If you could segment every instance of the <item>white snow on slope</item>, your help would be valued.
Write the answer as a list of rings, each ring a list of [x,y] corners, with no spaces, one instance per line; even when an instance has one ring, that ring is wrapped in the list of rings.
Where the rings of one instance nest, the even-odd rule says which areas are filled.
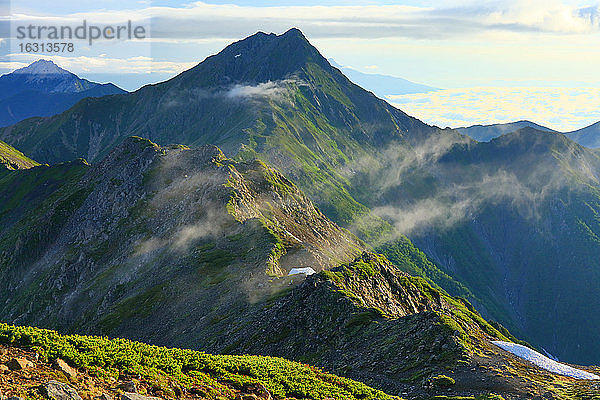
[[[513,343],[501,341],[493,341],[492,343],[499,347],[544,369],[557,374],[572,377],[578,379],[588,379],[586,380],[600,379],[600,376],[594,374],[589,372],[574,368],[565,364],[555,361],[525,346]]]

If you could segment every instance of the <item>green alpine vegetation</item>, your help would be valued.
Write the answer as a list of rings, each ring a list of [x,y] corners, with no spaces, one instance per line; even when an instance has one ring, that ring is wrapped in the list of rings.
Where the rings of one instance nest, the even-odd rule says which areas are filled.
[[[160,391],[162,397],[177,398],[175,390],[198,394],[205,399],[237,399],[236,394],[247,387],[258,386],[265,389],[276,399],[310,399],[319,400],[329,398],[355,400],[379,399],[384,400],[400,399],[355,381],[330,374],[308,365],[273,357],[214,355],[196,351],[153,346],[123,339],[109,339],[102,337],[73,335],[63,336],[54,331],[28,327],[17,327],[0,323],[0,343],[34,350],[45,360],[63,359],[73,367],[83,370],[105,382],[113,382],[123,375],[136,376],[153,389],[150,395]]]
[[[10,170],[21,169],[25,169],[33,167],[40,164],[30,159],[22,153],[14,148],[1,141],[0,142],[0,165],[4,168]]]

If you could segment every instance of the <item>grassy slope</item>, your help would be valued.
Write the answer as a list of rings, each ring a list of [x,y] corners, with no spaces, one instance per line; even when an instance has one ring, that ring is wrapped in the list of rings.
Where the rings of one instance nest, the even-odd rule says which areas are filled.
[[[0,343],[31,348],[37,351],[43,358],[50,359],[62,358],[74,367],[85,369],[91,374],[107,380],[118,378],[120,374],[134,374],[151,383],[154,387],[170,397],[175,397],[173,390],[167,383],[174,380],[180,384],[182,388],[199,390],[211,399],[222,398],[235,399],[235,389],[260,383],[277,399],[289,398],[308,399],[391,399],[395,398],[358,382],[326,373],[314,367],[274,357],[212,355],[197,351],[158,347],[122,339],[109,339],[101,337],[72,335],[64,336],[53,331],[27,327],[16,327],[0,323]]]
[[[0,165],[10,170],[19,169],[25,169],[33,167],[40,164],[32,160],[19,151],[5,143],[0,140]]]
[[[88,169],[88,165],[82,160],[56,165],[51,167],[45,166],[24,170],[7,171],[0,175],[0,220],[4,229],[0,235],[0,248],[7,249],[15,253],[15,258],[10,263],[16,267],[27,264],[27,260],[33,259],[44,251],[48,239],[56,236],[68,218],[80,205],[89,191],[84,188],[77,187],[75,183],[79,180]],[[0,265],[4,265],[8,260],[0,259]]]

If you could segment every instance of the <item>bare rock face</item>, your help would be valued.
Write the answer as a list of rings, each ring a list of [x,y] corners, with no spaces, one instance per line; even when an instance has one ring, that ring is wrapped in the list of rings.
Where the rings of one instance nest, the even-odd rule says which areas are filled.
[[[68,385],[67,384],[52,380],[42,385],[38,388],[41,395],[50,400],[82,400],[82,399],[73,388]]]

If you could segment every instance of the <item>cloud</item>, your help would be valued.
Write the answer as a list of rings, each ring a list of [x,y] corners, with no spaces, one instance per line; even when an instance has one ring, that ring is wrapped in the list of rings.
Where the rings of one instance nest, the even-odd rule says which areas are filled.
[[[449,229],[468,218],[474,218],[484,206],[500,202],[508,204],[523,217],[527,219],[535,219],[540,217],[539,210],[540,203],[552,192],[565,184],[561,176],[555,175],[538,187],[527,185],[513,173],[505,170],[500,170],[469,180],[462,184],[458,183],[444,188],[437,192],[434,196],[403,206],[387,206],[374,208],[374,213],[392,222],[399,233],[409,235],[433,228],[440,229]],[[534,171],[534,175],[547,175],[546,166],[538,166],[538,171]]]
[[[403,235],[417,235],[432,229],[442,230],[449,229],[460,223],[476,218],[486,206],[500,204],[507,207],[525,220],[536,220],[542,217],[540,206],[568,182],[568,178],[557,164],[565,163],[581,177],[585,176],[592,184],[598,184],[600,172],[574,148],[569,152],[561,152],[559,161],[551,157],[536,159],[535,163],[528,162],[526,171],[517,165],[502,167],[498,165],[454,162],[455,156],[447,157],[450,152],[457,152],[471,140],[463,136],[445,131],[409,148],[405,145],[392,145],[376,158],[366,157],[358,160],[349,167],[346,176],[356,178],[372,192],[379,194],[381,199],[374,199],[373,213],[387,220]],[[365,220],[356,221],[353,231],[358,229],[370,220],[368,215]],[[383,243],[391,238],[382,238]]]
[[[424,121],[442,127],[459,127],[477,124],[489,124],[510,122],[525,119],[559,131],[572,131],[592,124],[600,120],[600,91],[596,88],[557,88],[523,87],[476,87],[470,88],[450,89],[418,94],[398,95],[388,96],[388,100],[395,106]]]
[[[472,140],[467,137],[441,134],[431,136],[422,143],[408,148],[403,145],[392,145],[383,150],[378,157],[366,156],[354,161],[349,165],[344,166],[339,172],[350,179],[359,171],[366,176],[372,187],[374,193],[382,193],[404,181],[408,175],[417,170],[436,164],[440,158],[447,154],[453,146],[468,143]]]
[[[274,82],[271,81],[254,85],[234,85],[232,88],[225,92],[225,96],[232,99],[255,98],[282,99],[290,90],[290,84],[302,85],[302,82],[295,80],[288,79]]]
[[[532,74],[546,82],[554,82],[557,76],[570,81],[574,78],[586,83],[598,81],[593,66],[600,58],[594,50],[600,33],[598,6],[582,6],[557,0],[539,1],[494,0],[490,1],[442,0],[424,2],[425,6],[382,5],[310,6],[243,6],[231,4],[210,4],[199,2],[176,6],[130,5],[129,9],[112,10],[108,9],[56,16],[41,15],[13,1],[13,26],[31,21],[47,24],[80,23],[82,19],[98,24],[131,20],[149,27],[150,39],[143,42],[152,44],[152,48],[139,50],[131,41],[118,45],[100,41],[87,49],[77,47],[78,55],[94,56],[93,52],[106,53],[116,61],[108,68],[123,69],[128,65],[119,61],[135,54],[184,62],[199,61],[229,43],[259,31],[281,33],[296,26],[327,55],[353,65],[378,65],[377,70],[390,75],[400,75],[414,81],[428,82],[437,87],[453,87],[460,85],[486,84],[498,78],[513,79]],[[184,70],[163,64],[154,67],[172,74]]]
[[[287,89],[284,84],[276,82],[270,82],[261,83],[257,85],[236,85],[228,91],[226,92],[226,96],[232,98],[261,97],[276,97],[280,96],[287,91]]]
[[[397,207],[389,206],[374,208],[373,213],[391,222],[398,232],[404,235],[409,235],[416,231],[426,229],[435,226],[439,228],[446,229],[458,223],[465,215],[469,205],[468,201],[456,202],[443,202],[436,198],[431,198],[406,207]]]
[[[204,199],[197,203],[198,210],[192,214],[180,214],[180,221],[184,222],[159,236],[154,236],[143,241],[136,246],[134,256],[142,256],[158,250],[168,250],[174,252],[186,252],[193,244],[203,240],[213,240],[222,235],[225,226],[231,223],[232,219],[226,212],[222,205]],[[149,204],[150,209],[167,210],[178,206],[182,199],[191,197],[188,193],[209,192],[221,186],[223,182],[223,176],[216,173],[197,172],[191,175],[184,174],[188,170],[184,166],[185,159],[181,160],[177,158],[165,158],[155,179],[160,182],[173,180],[168,185],[155,193]]]
[[[190,88],[180,89],[176,91],[169,91],[161,100],[160,106],[166,109],[181,106],[185,104],[189,105],[197,102],[201,102],[208,99],[212,101],[225,99],[236,102],[245,100],[260,101],[284,101],[290,92],[290,85],[304,85],[300,80],[283,80],[282,81],[268,82],[255,85],[234,85],[229,87],[209,89],[197,88]]]
[[[49,22],[90,20],[104,22],[151,19],[152,37],[189,40],[201,38],[239,38],[260,30],[282,32],[293,26],[300,27],[310,38],[374,38],[397,37],[445,39],[451,37],[468,37],[479,32],[492,31],[525,33],[538,32],[568,34],[598,31],[600,25],[597,6],[579,7],[556,0],[496,1],[482,2],[444,2],[436,6],[420,7],[401,5],[292,6],[276,6],[258,7],[227,4],[210,4],[198,2],[182,7],[147,7],[139,9],[112,11],[108,10],[73,14],[62,17],[41,17],[20,13],[14,14],[15,21],[43,20]]]
[[[421,7],[394,5],[334,6],[243,7],[232,5],[212,5],[199,2],[184,10],[162,7],[155,10],[161,16],[152,20],[158,37],[170,31],[166,25],[177,26],[180,31],[188,31],[194,37],[205,34],[216,36],[240,36],[254,30],[267,28],[277,32],[292,26],[299,26],[312,38],[349,37],[375,38],[385,37],[441,38],[451,36],[462,36],[485,30],[524,32],[580,33],[598,30],[599,26],[597,7],[580,8],[554,0],[546,1],[525,1],[461,2],[453,6]],[[230,25],[221,25],[227,21],[236,21],[236,29]],[[198,19],[202,20],[205,29],[198,29]],[[188,29],[188,24],[196,23],[193,29]]]

